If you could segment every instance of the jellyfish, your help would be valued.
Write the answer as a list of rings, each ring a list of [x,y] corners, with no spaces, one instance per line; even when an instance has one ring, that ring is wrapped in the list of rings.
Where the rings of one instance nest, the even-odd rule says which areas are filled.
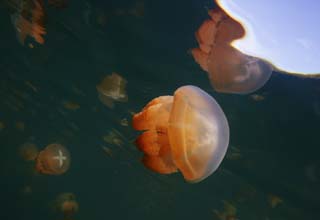
[[[53,202],[53,207],[54,211],[58,212],[62,212],[64,216],[64,220],[72,219],[74,215],[78,212],[79,208],[79,205],[76,199],[76,196],[72,193],[62,193],[57,196],[57,197]]]
[[[156,98],[151,101],[138,113],[133,116],[133,127],[135,130],[144,131],[136,140],[136,145],[144,154],[142,161],[146,167],[161,174],[168,174],[180,171],[187,182],[194,183],[201,181],[213,173],[218,168],[224,157],[229,143],[229,126],[225,114],[217,102],[208,94],[196,86],[189,85],[180,87],[175,91],[174,96],[161,96]]]
[[[36,169],[39,173],[53,175],[59,175],[64,173],[69,169],[70,165],[70,155],[67,149],[63,146],[59,144],[55,143],[47,146],[44,150],[40,152],[36,159]]]
[[[123,77],[116,73],[112,73],[112,74],[107,76],[103,79],[101,83],[96,86],[98,93],[98,97],[101,102],[105,105],[110,108],[114,108],[114,101],[123,102],[127,102],[128,98],[127,94],[126,93],[126,86],[127,82]]]
[[[43,35],[45,35],[46,31],[44,27],[44,9],[42,0],[20,0],[16,1],[12,1],[10,4],[15,8],[15,13],[11,15],[11,20],[15,28],[17,36],[19,42],[23,45],[27,37],[28,36],[33,37],[36,42],[40,44],[44,44],[44,40]]]
[[[68,0],[48,0],[48,5],[52,6],[58,9],[62,9],[67,7],[68,5]]]
[[[25,143],[21,146],[19,148],[19,153],[22,158],[26,161],[32,161],[36,159],[39,153],[37,146],[33,143],[26,142],[28,143]]]
[[[210,19],[204,21],[196,33],[196,38],[200,48],[191,49],[191,53],[195,60],[203,70],[207,72],[213,87],[216,91],[226,93],[245,94],[253,92],[259,89],[267,82],[271,75],[272,71],[272,66],[266,62],[258,58],[246,55],[232,47],[230,43],[235,39],[241,38],[244,34],[242,26],[230,17],[222,10],[218,7],[213,10],[209,10]]]

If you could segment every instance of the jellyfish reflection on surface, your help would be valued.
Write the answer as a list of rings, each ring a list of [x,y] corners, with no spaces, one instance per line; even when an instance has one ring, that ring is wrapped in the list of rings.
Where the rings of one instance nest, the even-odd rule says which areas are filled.
[[[63,146],[59,144],[50,144],[42,151],[41,151],[36,159],[36,169],[39,173],[53,175],[59,175],[64,173],[69,169],[70,165],[70,155],[67,149]]]
[[[152,100],[138,113],[133,116],[133,127],[137,130],[144,131],[136,140],[137,147],[145,154],[142,161],[147,168],[162,174],[168,174],[180,171],[187,182],[198,182],[206,178],[216,170],[225,156],[229,141],[229,128],[227,120],[224,113],[217,102],[209,95],[198,87],[192,86],[184,86],[179,88],[175,91],[174,96],[161,96]]]
[[[241,25],[231,18],[223,11],[219,8],[209,11],[210,19],[206,20],[200,27],[196,33],[196,39],[199,44],[199,48],[192,49],[191,52],[196,62],[200,65],[202,69],[208,73],[212,85],[216,91],[221,92],[228,93],[245,94],[256,91],[266,83],[270,77],[272,72],[272,67],[267,63],[255,57],[248,56],[233,48],[230,44],[234,39],[240,38],[244,35],[244,31]]]
[[[98,93],[98,97],[101,102],[105,105],[110,108],[114,108],[114,101],[121,102],[126,102],[128,101],[128,97],[126,93],[126,86],[127,82],[123,77],[116,73],[112,73],[112,74],[107,76],[103,79],[101,83],[100,83],[96,86]]]

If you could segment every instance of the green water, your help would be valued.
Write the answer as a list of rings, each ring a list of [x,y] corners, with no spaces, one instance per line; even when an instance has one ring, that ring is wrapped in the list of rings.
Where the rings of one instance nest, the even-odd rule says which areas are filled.
[[[2,127],[0,131],[1,159],[1,220],[13,219],[18,220],[63,219],[63,214],[52,209],[52,203],[59,194],[69,192],[75,194],[80,210],[73,216],[74,220],[127,219],[196,219],[245,220],[319,219],[320,189],[319,133],[320,109],[320,82],[316,79],[305,79],[274,72],[270,80],[257,94],[263,96],[263,100],[257,101],[249,95],[230,95],[217,93],[212,88],[206,75],[194,61],[187,50],[197,46],[194,33],[207,16],[205,8],[214,6],[210,1],[144,1],[144,16],[114,13],[118,8],[127,10],[133,7],[134,1],[106,1],[70,1],[67,8],[59,10],[47,6],[45,45],[33,44],[35,48],[29,48],[27,42],[23,47],[16,39],[16,34],[10,19],[10,9],[1,1],[0,14],[0,120]],[[227,155],[217,172],[202,182],[195,184],[187,184],[179,173],[171,175],[160,175],[146,169],[140,161],[142,154],[135,148],[134,141],[138,134],[131,127],[132,112],[139,112],[148,101],[160,95],[171,95],[178,87],[189,84],[199,86],[215,98],[226,114],[230,127],[230,143]],[[41,149],[53,142],[60,142],[71,152],[71,166],[67,173],[59,176],[40,175],[33,172],[34,163],[24,161],[19,154],[19,147],[26,142],[32,142]],[[104,77],[115,71],[127,80],[128,102],[116,102],[113,110],[99,102],[96,86]],[[233,206],[237,211],[229,219],[222,215]],[[115,143],[106,142],[103,137],[112,134],[119,141]],[[106,25],[98,24],[97,17],[102,14],[106,15]],[[64,103],[73,103],[74,108],[68,108]],[[107,147],[112,154],[106,153],[103,147]]]

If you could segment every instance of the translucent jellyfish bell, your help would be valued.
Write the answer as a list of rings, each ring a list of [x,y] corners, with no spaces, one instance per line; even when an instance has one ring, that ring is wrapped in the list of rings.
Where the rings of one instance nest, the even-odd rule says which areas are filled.
[[[266,83],[270,77],[272,72],[272,67],[268,64],[260,59],[254,57],[248,56],[233,48],[230,44],[233,40],[242,37],[244,33],[244,31],[240,24],[235,21],[225,14],[220,8],[209,11],[210,19],[206,20],[200,27],[196,33],[196,37],[199,44],[199,48],[192,49],[192,54],[197,63],[199,63],[202,69],[209,73],[208,74],[212,85],[216,91],[227,93],[245,94],[256,91]]]
[[[229,142],[229,128],[227,120],[224,113],[217,102],[209,95],[198,87],[192,86],[184,86],[179,88],[175,91],[174,96],[161,96],[154,99],[145,106],[141,112],[134,115],[133,120],[133,127],[137,130],[145,131],[137,139],[136,143],[139,149],[145,153],[143,160],[144,165],[148,168],[159,173],[166,174],[176,172],[179,170],[188,182],[198,182],[206,178],[216,170],[224,158]]]
[[[69,169],[70,165],[70,155],[67,149],[63,146],[59,144],[50,144],[42,151],[41,151],[36,159],[36,169],[39,173],[46,174],[55,175],[59,175],[64,173]]]
[[[319,44],[320,34],[319,24],[320,16],[320,2],[313,0],[284,0],[280,1],[274,0],[262,0],[258,1],[252,0],[216,0],[217,4],[230,16],[241,24],[245,30],[245,34],[243,38],[233,41],[232,46],[243,53],[252,56],[260,58],[269,62],[278,70],[289,73],[301,74],[311,76],[316,74],[320,74],[320,64],[319,60],[320,52],[320,42]]]
[[[96,86],[98,93],[98,97],[101,102],[105,105],[110,108],[113,108],[114,104],[113,102],[116,101],[121,102],[125,102],[129,99],[126,93],[126,86],[127,82],[123,77],[116,73],[112,73],[112,74],[107,76],[103,79],[101,83],[100,83]]]

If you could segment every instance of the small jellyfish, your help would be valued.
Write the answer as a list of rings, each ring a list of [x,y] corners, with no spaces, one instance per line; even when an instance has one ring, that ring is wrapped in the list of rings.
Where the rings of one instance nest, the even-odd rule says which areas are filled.
[[[63,193],[59,195],[56,198],[53,203],[53,207],[54,211],[62,213],[60,212],[62,212],[64,216],[64,220],[71,219],[72,219],[74,215],[78,212],[79,208],[79,205],[74,194],[72,193]]]
[[[272,66],[260,59],[254,57],[248,56],[233,48],[230,44],[234,39],[240,38],[245,34],[242,26],[230,17],[223,11],[219,8],[216,9],[209,11],[210,19],[206,20],[200,27],[196,33],[196,39],[199,44],[199,48],[192,49],[191,52],[196,62],[200,65],[202,69],[208,73],[211,83],[215,90],[219,92],[241,94],[245,94],[253,92],[259,89],[267,82],[271,75],[272,71]]]
[[[20,156],[26,161],[32,161],[36,159],[39,153],[38,149],[36,145],[32,143],[24,143],[21,147],[20,145],[19,152]]]
[[[136,140],[137,147],[145,154],[142,161],[147,168],[162,174],[168,174],[180,171],[184,177],[186,181],[195,183],[204,179],[214,172],[218,168],[224,157],[229,143],[229,128],[227,120],[224,113],[217,102],[209,95],[198,87],[188,85],[179,88],[175,91],[174,96],[161,96],[152,100],[138,113],[133,116],[133,127],[137,130],[144,131]]]
[[[110,108],[113,108],[114,104],[113,102],[115,101],[122,102],[127,102],[128,98],[127,94],[126,93],[126,86],[127,82],[123,77],[116,73],[112,73],[112,74],[107,76],[103,79],[101,83],[96,86],[98,93],[98,97],[101,102],[105,105]]]
[[[48,0],[48,5],[49,5],[55,8],[59,9],[63,9],[67,7],[68,5],[68,0]]]
[[[67,149],[63,146],[59,144],[50,144],[42,151],[41,151],[36,159],[36,169],[39,173],[46,174],[55,175],[59,175],[64,173],[69,169],[70,165],[70,155]]]

